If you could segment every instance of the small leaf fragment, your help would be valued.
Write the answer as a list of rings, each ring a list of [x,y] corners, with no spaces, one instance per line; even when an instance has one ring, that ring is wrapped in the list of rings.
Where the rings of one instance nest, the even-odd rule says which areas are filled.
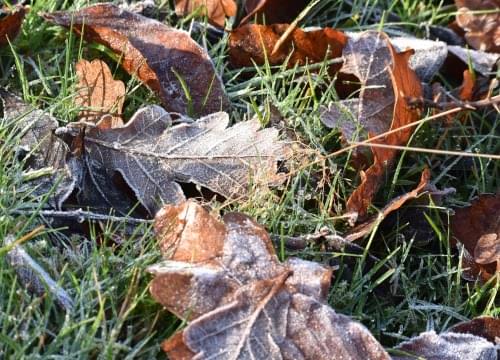
[[[210,22],[216,26],[223,28],[225,24],[226,17],[231,17],[236,16],[237,10],[237,5],[234,0],[175,0],[175,10],[177,15],[182,16],[186,16],[199,9],[202,9],[202,14],[207,16]]]
[[[26,13],[26,8],[21,5],[17,5],[10,9],[4,5],[0,10],[0,47],[7,46],[10,40],[12,42],[19,32],[24,18]]]
[[[95,41],[108,47],[122,58],[122,66],[130,74],[136,76],[146,85],[158,94],[165,108],[169,111],[187,114],[192,111],[198,115],[205,115],[229,108],[229,101],[225,93],[222,82],[216,72],[209,56],[186,32],[172,28],[157,21],[123,10],[112,4],[97,4],[75,12],[61,11],[43,15],[46,20],[71,29],[89,41]],[[187,86],[188,97],[185,92],[183,83]]]
[[[80,111],[78,118],[81,121],[92,123],[97,123],[105,115],[110,115],[111,126],[114,127],[124,124],[121,116],[123,105],[125,98],[125,86],[123,82],[118,80],[113,79],[110,69],[104,61],[96,59],[91,62],[83,59],[76,64],[76,71],[78,79],[77,90],[77,94],[75,98],[75,105],[85,108]]]

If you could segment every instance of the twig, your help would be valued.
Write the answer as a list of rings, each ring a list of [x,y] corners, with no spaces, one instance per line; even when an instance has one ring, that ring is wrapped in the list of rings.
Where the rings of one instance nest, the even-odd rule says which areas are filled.
[[[5,236],[5,242],[6,246],[13,246],[12,250],[7,253],[6,258],[9,264],[13,267],[17,274],[20,282],[29,290],[39,296],[45,294],[46,289],[53,294],[55,302],[68,312],[74,307],[74,301],[64,289],[56,283],[46,271],[29,255],[21,245],[18,245],[21,239],[16,240],[12,235]]]
[[[42,210],[38,211],[34,210],[14,210],[10,213],[18,215],[38,215],[43,217],[56,218],[75,220],[82,222],[86,220],[106,221],[117,222],[125,222],[131,224],[152,224],[154,220],[149,220],[136,218],[125,216],[116,216],[99,214],[88,211],[85,211],[81,209],[70,211]]]

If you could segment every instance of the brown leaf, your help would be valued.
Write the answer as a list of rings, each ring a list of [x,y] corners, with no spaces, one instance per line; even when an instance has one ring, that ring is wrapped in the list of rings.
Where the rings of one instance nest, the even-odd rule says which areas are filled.
[[[347,41],[347,37],[340,31],[330,28],[312,31],[304,31],[300,29],[295,29],[288,37],[276,53],[272,54],[274,47],[284,32],[288,29],[289,25],[285,24],[277,24],[268,26],[251,24],[240,27],[231,32],[229,39],[229,61],[233,67],[248,67],[253,66],[253,60],[256,64],[261,65],[265,63],[266,57],[271,65],[281,65],[287,58],[291,54],[288,64],[288,68],[297,65],[304,65],[307,63],[315,63],[341,56],[343,48]],[[332,65],[332,71],[338,70],[339,65]]]
[[[96,59],[91,62],[83,59],[76,64],[76,71],[78,79],[77,88],[77,94],[75,100],[75,104],[86,109],[80,111],[78,118],[81,121],[92,123],[98,123],[104,115],[110,115],[109,121],[111,127],[119,126],[124,124],[121,117],[123,105],[125,97],[125,86],[123,82],[118,80],[114,80],[109,68],[104,61]]]
[[[493,195],[483,194],[468,207],[457,209],[455,214],[452,218],[451,223],[452,237],[462,244],[468,253],[473,255],[473,259],[478,267],[479,272],[474,273],[476,277],[480,275],[483,280],[487,280],[497,271],[496,264],[500,258],[500,194]]]
[[[407,98],[422,98],[422,90],[420,81],[415,73],[409,66],[409,59],[413,52],[409,50],[400,53],[396,52],[389,39],[385,34],[373,31],[368,31],[349,39],[343,53],[345,61],[340,72],[354,75],[360,80],[362,87],[358,98],[341,101],[340,104],[332,104],[328,109],[324,109],[322,120],[326,126],[341,128],[344,138],[348,141],[356,138],[360,130],[369,136],[379,135],[389,130],[393,130],[418,120],[420,111],[407,105]],[[365,172],[361,172],[361,183],[348,199],[347,206],[347,211],[363,218],[385,176],[386,171],[391,167],[398,151],[390,149],[371,148],[374,157],[373,164]],[[389,145],[405,145],[412,134],[413,128],[410,127],[388,135],[375,142]]]
[[[212,113],[228,107],[229,103],[222,84],[207,53],[183,31],[172,28],[157,21],[123,10],[112,4],[98,4],[75,12],[56,12],[43,15],[47,20],[74,30],[78,35],[82,34],[89,41],[95,41],[108,47],[122,58],[122,66],[130,74],[136,76],[151,89],[157,92],[165,108],[173,112],[203,115]],[[192,100],[188,100],[179,77],[183,80]]]
[[[80,190],[80,202],[102,207],[104,211],[112,209],[121,213],[128,213],[133,205],[122,193],[116,191],[113,179],[116,173],[121,175],[141,204],[152,216],[164,203],[173,204],[184,200],[185,196],[180,183],[189,183],[203,187],[223,196],[234,198],[243,198],[247,193],[251,183],[256,186],[267,185],[274,182],[277,169],[277,162],[287,157],[287,144],[278,140],[278,131],[272,128],[262,129],[258,120],[244,121],[229,127],[229,116],[225,113],[216,113],[202,118],[195,122],[183,123],[173,126],[170,114],[156,104],[140,108],[136,113],[125,125],[113,128],[100,123],[96,126],[87,128],[84,134],[82,159],[84,163],[87,177]]]
[[[500,319],[488,316],[482,316],[469,321],[463,322],[455,325],[448,330],[449,332],[464,333],[470,334],[482,337],[491,342],[496,344],[500,344]]]
[[[245,11],[247,15],[242,19],[241,24],[246,23],[256,17],[257,23],[264,23],[269,25],[276,24],[290,23],[298,16],[305,7],[309,4],[310,0],[295,0],[291,1],[287,0],[247,0],[245,3]]]
[[[225,18],[235,16],[237,12],[237,5],[234,0],[175,0],[175,10],[177,15],[182,16],[186,16],[199,9],[202,9],[202,14],[207,16],[210,22],[216,26],[223,28],[225,24]]]
[[[21,27],[24,18],[26,13],[26,8],[21,5],[17,5],[10,9],[6,6],[3,6],[0,10],[0,47],[8,45],[9,41],[13,41],[17,35]]]
[[[391,200],[380,212],[380,213],[373,216],[368,220],[358,225],[349,231],[344,237],[347,241],[353,241],[363,237],[371,232],[375,226],[383,219],[387,217],[392,212],[397,210],[407,202],[419,196],[429,184],[430,176],[430,171],[427,167],[422,173],[420,181],[417,187],[412,191],[399,196]]]
[[[411,356],[394,356],[392,360],[412,360],[416,359],[437,360],[497,360],[496,349],[494,345],[483,338],[474,335],[449,332],[438,335],[433,331],[429,331],[421,334],[399,345],[397,349],[411,354]]]
[[[500,52],[500,14],[498,11],[500,7],[500,0],[454,0],[458,10],[456,17],[456,22],[465,32],[465,38],[468,44],[474,48],[479,50],[495,52]],[[491,13],[486,13],[489,9]],[[482,14],[481,11],[487,11]]]
[[[325,304],[332,271],[316,263],[292,258],[283,263],[278,261],[270,238],[265,229],[246,216],[238,213],[226,214],[220,222],[194,201],[189,201],[177,206],[168,206],[158,213],[156,220],[156,229],[163,255],[172,254],[170,259],[148,269],[156,275],[151,286],[151,293],[156,300],[181,317],[188,320],[188,325],[182,332],[175,335],[161,345],[171,359],[278,359],[389,359],[388,355],[381,346],[362,325],[336,313]],[[194,249],[192,257],[186,260],[190,248]]]

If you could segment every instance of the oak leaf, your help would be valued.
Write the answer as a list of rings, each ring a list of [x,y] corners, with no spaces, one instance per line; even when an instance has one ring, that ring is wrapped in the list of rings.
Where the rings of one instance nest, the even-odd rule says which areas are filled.
[[[230,33],[229,42],[229,61],[233,67],[246,67],[253,66],[253,62],[259,65],[265,64],[266,57],[271,65],[282,65],[290,55],[287,65],[291,67],[298,65],[321,62],[328,59],[340,57],[348,38],[340,31],[330,28],[311,31],[304,31],[300,29],[294,29],[285,42],[280,46],[278,52],[272,53],[275,45],[288,28],[288,24],[277,24],[269,26],[250,24],[238,28]],[[338,70],[339,65],[332,65],[331,70]]]
[[[469,45],[478,50],[494,52],[500,52],[500,0],[454,0],[458,10],[456,17],[456,22],[465,32],[465,39]]]
[[[125,86],[123,82],[118,80],[114,80],[108,65],[104,61],[96,59],[91,62],[83,59],[76,64],[76,71],[78,80],[75,100],[75,104],[83,108],[79,113],[78,120],[91,123],[96,123],[105,115],[111,116],[112,127],[123,125],[123,121],[121,117],[123,105],[125,98]]]
[[[121,193],[114,190],[113,178],[116,172],[121,175],[140,202],[150,214],[156,213],[163,203],[173,204],[186,199],[180,183],[191,183],[208,189],[225,197],[244,197],[251,184],[274,183],[276,179],[277,162],[287,156],[286,143],[278,141],[278,131],[274,129],[261,129],[258,120],[240,122],[229,128],[229,116],[225,113],[216,113],[202,118],[195,122],[183,123],[173,126],[170,114],[156,104],[140,108],[125,125],[114,128],[102,123],[86,129],[83,138],[83,153],[81,157],[86,175],[80,193],[82,203],[99,204],[106,209],[112,208],[117,211],[127,213],[131,207],[130,201]],[[71,124],[67,132],[72,130]]]
[[[500,271],[500,194],[493,195],[483,194],[468,207],[457,209],[451,220],[452,237],[464,246],[464,248],[467,263],[472,260],[474,267],[465,276],[472,275],[473,280],[478,277],[484,281],[486,281],[497,272]]]
[[[186,16],[199,9],[202,9],[202,14],[207,16],[210,22],[219,27],[224,28],[226,17],[231,17],[236,15],[237,11],[237,5],[234,0],[175,0],[175,10],[177,15],[182,16]]]
[[[313,262],[292,258],[283,263],[278,261],[270,238],[265,229],[243,214],[229,213],[220,221],[195,202],[189,201],[177,206],[167,206],[157,214],[155,227],[163,256],[170,259],[148,268],[155,276],[151,286],[151,293],[155,299],[179,316],[189,321],[184,330],[166,341],[163,346],[171,359],[280,359],[335,359],[339,358],[360,359],[389,359],[388,355],[381,346],[362,325],[334,311],[325,303],[331,276],[331,270]]]
[[[24,18],[26,13],[26,8],[21,5],[17,5],[12,8],[8,8],[5,4],[0,10],[0,47],[5,46],[16,37],[21,27]]]
[[[113,4],[98,4],[75,12],[61,11],[43,15],[47,20],[71,29],[89,41],[95,41],[108,47],[121,57],[123,67],[129,74],[137,76],[141,81],[158,94],[165,108],[169,111],[185,114],[205,115],[228,108],[229,101],[224,91],[223,84],[216,72],[209,56],[186,32],[172,28],[157,21],[123,10]]]
[[[358,98],[341,101],[340,104],[331,104],[328,109],[324,108],[322,120],[326,126],[340,128],[344,137],[347,141],[356,140],[360,131],[367,136],[379,135],[417,121],[419,117],[419,111],[409,106],[406,98],[422,98],[422,87],[416,74],[409,66],[409,60],[413,52],[409,50],[401,53],[397,53],[386,34],[373,31],[366,31],[355,38],[349,40],[343,52],[343,56],[345,60],[340,72],[354,75],[359,79],[362,85]],[[347,210],[357,216],[364,217],[371,202],[382,182],[386,171],[391,168],[397,154],[397,150],[377,148],[373,147],[372,151],[374,160],[372,165],[365,172],[361,172],[361,183],[348,199]],[[413,128],[409,127],[402,130],[389,134],[376,142],[388,145],[405,145],[412,134]]]

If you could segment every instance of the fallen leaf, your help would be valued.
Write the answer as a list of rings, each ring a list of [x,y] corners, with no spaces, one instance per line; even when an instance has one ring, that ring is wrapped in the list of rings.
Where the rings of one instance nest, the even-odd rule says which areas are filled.
[[[430,360],[497,360],[497,354],[495,345],[481,337],[468,334],[464,334],[449,332],[438,335],[434,331],[430,331],[413,338],[408,341],[398,345],[397,349],[410,353],[412,356],[394,356],[392,360],[413,360],[416,358]]]
[[[231,17],[236,16],[237,10],[237,5],[234,0],[175,0],[175,10],[177,15],[182,16],[188,15],[199,9],[203,10],[201,14],[207,16],[210,22],[216,26],[223,28],[225,24],[226,17]]]
[[[9,9],[5,4],[0,10],[0,47],[8,45],[9,41],[13,41],[19,32],[24,18],[26,13],[26,8],[21,5],[17,5]]]
[[[209,56],[186,32],[172,28],[157,21],[123,10],[113,4],[99,4],[74,12],[61,11],[43,15],[46,20],[71,29],[89,41],[95,41],[108,47],[121,57],[123,67],[129,74],[137,76],[141,81],[158,94],[165,108],[169,111],[185,114],[204,115],[219,111],[229,107],[229,101],[224,91],[223,84],[216,72]]]
[[[460,323],[455,325],[448,330],[450,332],[461,333],[465,333],[475,335],[484,338],[489,341],[495,344],[500,344],[500,319],[488,316],[482,316],[472,320]]]
[[[397,210],[407,202],[419,196],[426,188],[429,184],[430,176],[430,171],[427,167],[422,173],[420,181],[417,187],[412,191],[399,196],[393,199],[377,214],[373,216],[368,220],[356,226],[352,229],[348,231],[348,233],[344,235],[345,240],[349,241],[353,241],[363,237],[371,232],[378,223],[379,223],[391,213]]]
[[[332,28],[310,31],[304,31],[300,29],[294,29],[276,53],[273,53],[273,48],[290,25],[284,24],[277,24],[269,26],[250,24],[238,28],[230,33],[229,40],[229,62],[234,67],[251,67],[254,61],[258,66],[264,64],[267,58],[271,65],[282,65],[289,56],[287,66],[291,67],[320,62],[329,59],[340,57],[348,38],[341,32]],[[335,64],[331,66],[332,71],[338,70],[340,64]]]
[[[452,55],[459,59],[465,67],[470,63],[475,71],[479,72],[482,75],[488,77],[494,74],[493,69],[497,64],[500,59],[500,54],[490,53],[478,50],[466,49],[462,47],[458,46],[448,46],[448,52]]]
[[[182,318],[189,320],[184,330],[166,341],[163,346],[171,359],[237,359],[335,359],[339,358],[360,359],[390,359],[382,347],[362,325],[334,312],[326,303],[331,274],[331,270],[313,262],[292,258],[283,263],[278,261],[270,238],[265,229],[243,214],[234,213],[226,214],[221,222],[195,202],[189,201],[176,206],[167,206],[157,214],[155,227],[163,256],[170,259],[148,268],[155,276],[150,289],[155,299]]]
[[[473,260],[477,266],[479,271],[474,274],[477,279],[478,275],[484,282],[492,276],[500,269],[496,268],[500,258],[500,194],[493,195],[483,194],[468,207],[456,209],[455,214],[451,220],[452,237],[464,246],[466,251],[473,256]]]
[[[131,207],[123,193],[114,190],[113,178],[116,172],[121,175],[142,205],[153,215],[163,203],[174,204],[185,199],[180,183],[190,183],[201,186],[226,197],[244,197],[251,184],[273,183],[276,177],[277,162],[286,157],[286,144],[277,140],[278,134],[276,129],[261,129],[258,120],[240,122],[229,128],[229,116],[225,113],[216,113],[202,118],[195,122],[181,124],[173,126],[170,114],[157,105],[150,105],[138,110],[135,114],[125,125],[117,127],[99,126],[86,128],[83,140],[83,152],[82,159],[87,175],[80,192],[82,203],[99,204],[105,208],[127,213]]]
[[[48,170],[46,174],[42,174],[30,181],[25,185],[34,196],[48,196],[47,204],[56,209],[60,209],[75,187],[77,179],[77,168],[75,163],[66,161],[69,151],[68,146],[60,139],[53,134],[58,125],[57,120],[45,111],[33,108],[17,96],[1,88],[0,95],[3,107],[3,118],[6,124],[11,124],[14,128],[13,133],[19,132],[20,138],[17,148],[17,156],[22,159],[27,171]]]
[[[125,98],[125,86],[123,82],[118,80],[114,80],[109,68],[104,61],[96,59],[91,62],[83,59],[76,64],[76,71],[78,79],[75,101],[76,105],[83,108],[79,113],[78,117],[80,121],[92,123],[96,123],[105,115],[110,115],[111,127],[123,125],[123,121],[121,117],[123,105]]]
[[[344,63],[339,72],[355,75],[362,85],[358,98],[346,100],[331,104],[328,108],[324,107],[321,119],[326,126],[341,129],[343,137],[346,141],[356,140],[360,134],[368,137],[381,134],[417,121],[419,117],[419,111],[407,104],[407,98],[421,98],[423,94],[420,81],[415,73],[409,66],[409,60],[413,53],[410,49],[401,53],[396,52],[389,39],[385,34],[373,31],[366,31],[355,38],[349,40],[343,52]],[[361,183],[348,199],[347,206],[347,211],[360,217],[365,216],[374,196],[379,188],[384,178],[386,172],[391,166],[398,152],[392,149],[372,148],[373,163],[365,172],[361,172]],[[412,134],[413,128],[410,127],[388,135],[375,142],[389,145],[405,145]]]
[[[247,0],[245,3],[245,11],[247,15],[242,19],[241,24],[244,24],[251,20],[255,17],[258,23],[271,25],[272,24],[283,24],[292,22],[302,11],[309,4],[310,0],[296,0],[292,1],[286,0]]]
[[[454,0],[458,10],[456,17],[456,22],[465,32],[465,39],[469,45],[478,50],[496,52],[500,52],[500,14],[498,11],[500,7],[500,0]]]

